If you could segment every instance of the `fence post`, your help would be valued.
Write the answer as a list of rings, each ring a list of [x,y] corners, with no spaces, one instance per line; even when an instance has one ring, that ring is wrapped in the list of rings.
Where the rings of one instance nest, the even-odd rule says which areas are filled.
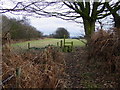
[[[73,40],[71,43],[71,51],[73,51]]]
[[[30,43],[28,41],[28,49],[30,49]]]
[[[66,49],[65,44],[65,36],[64,34],[64,38],[63,49],[64,53],[65,51],[65,47]]]
[[[16,88],[20,88],[20,78],[21,72],[21,68],[19,67],[20,68],[16,68]]]
[[[62,48],[62,39],[60,42],[60,48]]]
[[[57,42],[57,47],[59,47],[59,42]]]
[[[64,36],[64,47],[65,45],[65,34]]]

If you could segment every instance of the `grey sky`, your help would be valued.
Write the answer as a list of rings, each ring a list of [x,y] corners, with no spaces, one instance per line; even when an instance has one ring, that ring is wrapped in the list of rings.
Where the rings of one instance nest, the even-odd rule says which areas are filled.
[[[67,29],[70,33],[71,36],[77,36],[85,34],[84,33],[83,24],[79,24],[74,22],[67,21],[53,17],[47,18],[37,18],[33,17],[29,16],[31,17],[25,16],[29,19],[30,19],[31,24],[30,22],[30,24],[36,28],[38,28],[36,29],[43,32],[43,33],[48,35],[49,34],[54,33],[55,30],[59,27],[63,27]],[[15,4],[12,3],[8,0],[0,0],[4,2],[2,3],[5,8],[7,6],[9,8],[13,6]],[[7,13],[8,16],[13,17],[18,17],[16,18],[20,17],[20,18],[23,16],[19,15],[15,15],[17,16],[13,15],[9,14],[11,13]],[[99,25],[98,22],[97,24],[96,22],[96,29]],[[103,22],[107,21],[108,20],[103,20]],[[108,26],[103,27],[105,28]],[[13,1],[15,0],[13,0],[11,0]],[[19,0],[16,0],[17,1]],[[82,22],[82,19],[81,20]]]
[[[33,26],[39,31],[43,32],[44,35],[48,35],[54,33],[57,28],[62,27],[66,28],[70,33],[70,36],[74,37],[75,36],[79,36],[84,35],[84,28],[83,24],[72,22],[74,21],[68,21],[53,17],[45,18],[38,18],[30,16],[25,16],[30,20],[30,24]],[[13,15],[9,13],[6,14],[10,17],[20,18],[21,20],[22,16],[23,15]],[[102,20],[103,22],[102,23],[112,22],[111,21],[110,19],[108,22],[108,19]],[[104,25],[103,29],[104,28],[105,29],[110,27],[111,26]],[[98,28],[99,27],[100,29],[99,25],[100,24],[96,23],[96,28]],[[81,20],[82,22],[82,19]]]
[[[49,34],[54,33],[57,28],[62,27],[66,28],[70,33],[70,36],[76,36],[83,35],[84,33],[83,26],[82,24],[78,24],[74,22],[70,21],[66,21],[58,18],[53,17],[45,18],[36,18],[31,16],[27,16],[27,12],[26,14],[24,14],[29,20],[30,18],[30,24],[36,28],[38,30],[43,32],[43,33],[48,35]],[[1,0],[3,5],[1,6],[4,7],[10,8],[14,7],[14,3],[9,1],[15,1],[13,0]],[[22,15],[13,15],[10,13],[6,13],[7,16],[12,17],[18,18],[22,18]],[[15,0],[17,1],[19,0]]]
[[[78,24],[74,22],[67,21],[53,17],[47,18],[34,18],[33,16],[31,20],[30,18],[31,24],[31,25],[35,26],[37,29],[43,32],[45,33],[43,34],[50,34],[54,32],[55,32],[55,30],[59,27],[64,27],[65,28],[70,32],[71,36],[77,36],[81,34],[84,34],[84,31],[82,27],[83,25],[82,24]]]
[[[77,36],[84,35],[84,33],[83,24],[76,23],[72,21],[68,21],[53,17],[45,18],[38,18],[30,16],[26,16],[27,19],[30,20],[30,24],[33,26],[39,31],[43,32],[44,35],[48,35],[54,33],[55,32],[57,28],[62,27],[63,27],[69,31],[70,35],[70,36],[74,37],[72,36]],[[13,18],[13,17],[17,19],[22,19],[22,15],[13,15],[9,13],[6,13],[6,14],[9,18]]]

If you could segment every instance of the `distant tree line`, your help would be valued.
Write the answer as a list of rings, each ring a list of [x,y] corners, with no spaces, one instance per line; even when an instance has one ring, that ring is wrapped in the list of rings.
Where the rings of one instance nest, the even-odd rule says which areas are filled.
[[[11,36],[11,39],[16,40],[24,39],[25,40],[34,39],[42,37],[42,32],[36,30],[36,28],[27,23],[26,19],[21,20],[13,19],[14,18],[10,19],[8,17],[4,16],[2,16],[2,28],[3,36],[4,34],[9,32]]]

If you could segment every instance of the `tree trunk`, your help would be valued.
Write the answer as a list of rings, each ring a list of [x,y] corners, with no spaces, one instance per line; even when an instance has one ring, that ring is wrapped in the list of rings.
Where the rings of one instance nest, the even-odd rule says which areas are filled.
[[[95,21],[93,21],[83,20],[84,25],[85,37],[87,41],[86,48],[87,46],[88,56],[89,57],[87,57],[89,61],[91,58],[91,35],[94,33],[95,29]]]
[[[120,28],[120,16],[114,16],[114,18],[115,24],[113,25],[117,28]]]
[[[84,27],[85,33],[85,37],[87,41],[87,45],[85,45],[89,47],[90,42],[92,33],[95,31],[95,21],[93,21],[83,20]]]
[[[95,30],[95,21],[93,21],[83,20],[84,28],[85,30],[85,34],[86,38],[90,38],[92,34]]]

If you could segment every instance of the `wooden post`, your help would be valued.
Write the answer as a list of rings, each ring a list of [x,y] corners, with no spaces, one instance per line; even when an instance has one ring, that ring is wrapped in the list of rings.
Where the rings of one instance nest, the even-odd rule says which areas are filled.
[[[62,48],[62,39],[60,42],[60,48]]]
[[[65,34],[64,36],[64,47],[65,45]]]
[[[21,72],[21,68],[16,68],[16,88],[20,88],[20,78]]]
[[[64,36],[64,40],[63,47],[63,51],[65,51],[65,47],[66,49],[65,44],[65,34]]]
[[[73,51],[73,40],[71,43],[71,51]]]
[[[59,42],[57,42],[57,47],[59,47]]]
[[[28,43],[28,49],[30,49],[30,43]]]

